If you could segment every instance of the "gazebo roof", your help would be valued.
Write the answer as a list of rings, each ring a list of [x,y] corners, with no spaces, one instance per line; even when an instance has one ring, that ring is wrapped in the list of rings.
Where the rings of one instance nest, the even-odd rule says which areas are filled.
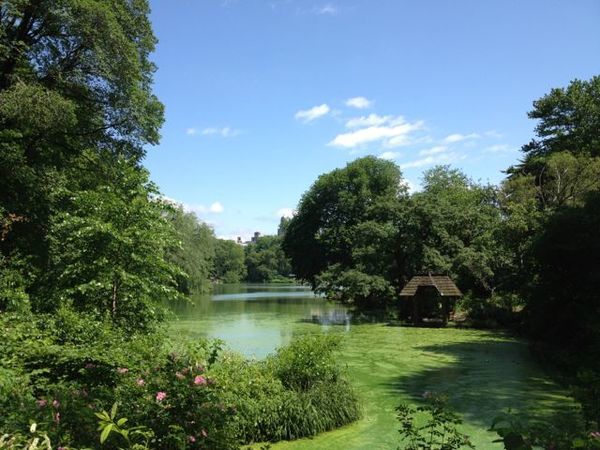
[[[400,293],[400,296],[414,296],[416,293],[418,288],[422,286],[432,286],[436,288],[441,296],[458,297],[462,296],[462,293],[451,279],[451,278],[445,275],[433,275],[429,274],[429,275],[414,276],[405,286]]]

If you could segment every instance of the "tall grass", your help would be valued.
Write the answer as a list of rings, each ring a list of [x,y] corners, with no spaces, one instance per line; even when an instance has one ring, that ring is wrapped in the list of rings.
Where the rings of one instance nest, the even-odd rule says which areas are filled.
[[[225,355],[215,367],[215,375],[219,378],[226,401],[236,406],[238,434],[243,443],[288,440],[310,436],[342,426],[360,418],[360,410],[357,398],[335,358],[339,341],[326,336],[305,336],[297,339],[290,345],[281,349],[273,356],[264,361],[249,361],[233,354]]]

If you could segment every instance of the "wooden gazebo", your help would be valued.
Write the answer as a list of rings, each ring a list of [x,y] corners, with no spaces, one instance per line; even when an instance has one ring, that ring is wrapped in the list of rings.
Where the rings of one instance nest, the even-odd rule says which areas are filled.
[[[428,274],[426,275],[414,276],[404,287],[400,293],[401,299],[411,298],[412,302],[412,308],[408,308],[413,323],[421,323],[423,318],[423,303],[434,297],[441,300],[441,313],[443,322],[446,323],[449,319],[455,303],[457,299],[463,295],[459,289],[448,275],[436,275]]]

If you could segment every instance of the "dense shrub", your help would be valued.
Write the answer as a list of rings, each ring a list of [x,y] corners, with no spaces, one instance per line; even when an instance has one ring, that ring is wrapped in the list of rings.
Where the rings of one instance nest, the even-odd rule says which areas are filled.
[[[238,433],[243,442],[275,441],[310,436],[350,423],[361,416],[357,398],[335,359],[335,351],[340,343],[337,339],[327,336],[305,336],[297,339],[288,346],[279,349],[277,353],[265,361],[247,361],[237,355],[227,354],[214,366],[214,374],[228,401],[236,404]]]
[[[297,340],[264,361],[247,360],[237,354],[221,350],[221,342],[170,342],[160,332],[149,336],[127,335],[108,321],[101,322],[63,307],[53,315],[28,315],[0,314],[0,412],[0,435],[7,433],[14,442],[27,436],[31,421],[37,422],[55,446],[97,447],[99,415],[117,405],[119,420],[126,419],[128,429],[143,430],[151,448],[164,449],[233,449],[244,443],[290,439],[313,435],[348,423],[360,417],[357,398],[336,361],[334,353],[340,342],[334,338],[308,336]],[[127,447],[129,443],[122,433],[108,431],[103,446],[109,449]],[[104,430],[110,424],[105,419]]]

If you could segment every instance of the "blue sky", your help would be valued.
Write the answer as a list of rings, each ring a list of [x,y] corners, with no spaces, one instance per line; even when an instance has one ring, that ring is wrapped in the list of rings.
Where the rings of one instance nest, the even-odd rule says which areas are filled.
[[[154,91],[167,108],[160,146],[149,148],[145,164],[165,195],[178,201],[214,227],[218,237],[248,236],[254,231],[274,234],[281,214],[288,214],[318,175],[344,165],[355,158],[371,154],[396,161],[411,186],[418,189],[421,173],[436,164],[448,164],[462,169],[474,179],[496,183],[503,178],[502,170],[519,159],[518,147],[532,139],[535,123],[526,117],[533,100],[575,78],[586,79],[600,73],[600,1],[500,0],[412,0],[152,0],[152,21],[159,43],[153,58],[158,67]]]

